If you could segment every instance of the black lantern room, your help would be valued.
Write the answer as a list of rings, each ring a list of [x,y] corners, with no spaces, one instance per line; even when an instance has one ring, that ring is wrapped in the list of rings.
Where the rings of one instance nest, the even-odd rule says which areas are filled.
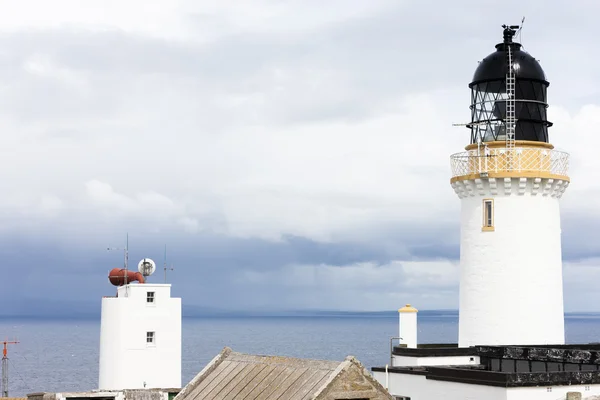
[[[506,141],[506,78],[508,71],[508,60],[507,47],[511,48],[515,81],[515,140],[522,140],[548,142],[548,128],[553,124],[547,120],[547,88],[549,84],[545,77],[544,71],[536,59],[522,49],[520,44],[512,41],[519,26],[504,26],[504,41],[496,46],[496,51],[489,55],[481,61],[474,74],[473,81],[468,85],[471,89],[471,123],[467,125],[471,130],[471,143],[498,141]]]

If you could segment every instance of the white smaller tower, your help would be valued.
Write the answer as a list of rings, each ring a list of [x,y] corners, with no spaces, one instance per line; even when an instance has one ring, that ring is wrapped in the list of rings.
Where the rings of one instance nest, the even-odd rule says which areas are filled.
[[[400,339],[399,341],[400,345],[405,345],[409,348],[417,348],[417,316],[418,310],[410,305],[411,304],[406,304],[406,306],[399,309],[399,335]]]
[[[145,278],[155,270],[155,263],[149,259],[143,259],[138,265],[139,273],[122,269],[113,269],[109,275],[109,280],[118,287],[116,297],[103,297],[102,302],[99,365],[99,390],[107,390],[166,388],[181,388],[181,299],[171,297],[171,284],[150,284],[145,282]]]

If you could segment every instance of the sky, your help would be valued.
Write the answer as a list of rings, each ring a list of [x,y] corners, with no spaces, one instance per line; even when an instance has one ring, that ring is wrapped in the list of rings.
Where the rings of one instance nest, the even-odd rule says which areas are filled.
[[[571,184],[561,201],[566,311],[600,311],[600,249],[596,235],[600,224],[600,186],[595,178],[600,166],[595,144],[600,144],[600,66],[596,30],[600,4],[593,0],[505,2],[458,0],[452,2],[393,0],[250,0],[240,1],[156,0],[52,0],[0,0],[0,199],[1,315],[85,308],[99,309],[101,296],[115,294],[106,276],[111,268],[123,266],[122,249],[129,234],[129,263],[134,268],[142,257],[154,258],[160,268],[149,280],[163,283],[163,250],[167,245],[168,280],[186,305],[227,310],[394,310],[408,302],[422,309],[457,308],[460,202],[450,185],[450,154],[461,151],[469,141],[469,130],[451,125],[469,121],[469,84],[478,62],[502,39],[501,24],[518,24],[525,15],[521,43],[540,61],[549,81],[550,142],[571,154]]]

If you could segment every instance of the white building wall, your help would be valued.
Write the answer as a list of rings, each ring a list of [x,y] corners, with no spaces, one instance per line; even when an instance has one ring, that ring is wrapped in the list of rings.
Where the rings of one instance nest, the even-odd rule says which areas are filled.
[[[392,395],[409,397],[413,400],[432,400],[436,399],[451,400],[565,400],[567,392],[580,392],[583,399],[600,395],[600,385],[583,385],[528,387],[508,388],[433,380],[427,379],[422,375],[416,375],[392,373],[388,373],[387,388]],[[385,372],[372,371],[373,377],[385,387],[386,381]]]
[[[393,396],[404,396],[409,397],[413,400],[433,400],[427,396],[427,386],[431,381],[427,380],[424,375],[414,375],[390,373],[387,374],[387,381],[385,372],[372,371],[373,377],[389,391]]]
[[[582,400],[592,396],[600,396],[600,385],[573,385],[571,386],[534,387],[511,388],[507,389],[508,393],[507,400],[565,400],[567,392],[580,392],[582,395]]]
[[[411,400],[433,400],[437,399],[450,400],[508,400],[506,388],[479,385],[475,385],[427,379],[422,375],[417,375],[390,373],[388,375],[388,391],[394,396],[403,396],[410,397]],[[374,370],[373,375],[378,382],[385,386],[386,382],[385,372],[375,372]]]
[[[102,306],[100,348],[99,389],[104,390],[155,388],[181,388],[181,299],[170,297],[171,284],[147,284],[129,284],[118,288],[118,297],[106,297],[102,299]],[[155,343],[151,344],[146,343],[147,332],[155,332]],[[154,303],[147,303],[147,292],[154,292]]]
[[[454,182],[453,187],[461,199],[461,220],[459,346],[464,347],[475,345],[511,345],[564,344],[564,325],[561,238],[559,199],[567,184],[563,181],[527,178],[498,180],[491,178]],[[494,231],[483,231],[483,199],[494,199]]]
[[[464,365],[478,365],[480,362],[480,356],[450,356],[428,357],[413,357],[393,355],[392,358],[392,366],[405,366],[409,367],[418,366],[441,366]]]

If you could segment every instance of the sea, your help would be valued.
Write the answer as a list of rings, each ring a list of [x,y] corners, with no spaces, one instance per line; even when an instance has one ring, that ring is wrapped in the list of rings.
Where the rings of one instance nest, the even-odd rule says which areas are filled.
[[[348,355],[354,356],[369,369],[374,366],[385,366],[390,357],[390,338],[398,335],[398,313],[335,313],[334,314],[304,315],[200,317],[184,318],[182,324],[182,384],[186,384],[214,357],[226,346],[240,352],[342,361]],[[20,343],[9,346],[9,396],[17,397],[36,392],[54,392],[87,391],[97,388],[100,321],[96,319],[0,318],[0,341],[16,338]],[[458,334],[458,313],[451,311],[420,311],[418,317],[418,338],[420,343],[456,343]],[[574,313],[565,315],[566,339],[568,343],[587,343],[600,341],[600,313]]]

